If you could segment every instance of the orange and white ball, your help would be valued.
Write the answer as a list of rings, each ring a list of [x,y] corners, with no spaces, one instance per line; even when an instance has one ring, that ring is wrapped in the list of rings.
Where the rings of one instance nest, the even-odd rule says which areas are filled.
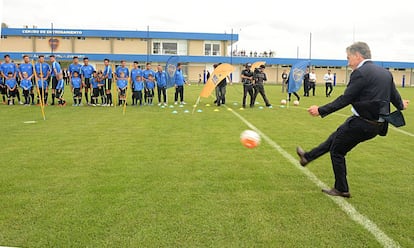
[[[297,100],[296,100],[293,102],[294,106],[298,106],[299,105],[299,101]]]
[[[280,105],[286,105],[287,103],[288,102],[284,99],[282,99],[280,103],[282,104]]]
[[[246,130],[242,132],[240,136],[240,140],[243,145],[244,146],[251,149],[257,147],[260,143],[261,139],[259,134],[256,132],[252,130]]]

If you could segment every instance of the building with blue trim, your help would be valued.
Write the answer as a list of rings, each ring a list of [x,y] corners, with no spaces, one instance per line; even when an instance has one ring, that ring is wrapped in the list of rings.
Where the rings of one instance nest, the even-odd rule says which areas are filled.
[[[281,72],[299,60],[295,58],[277,58],[269,52],[265,56],[261,55],[253,56],[249,55],[245,56],[231,52],[239,40],[239,34],[234,34],[177,32],[145,31],[64,29],[16,28],[2,28],[1,33],[1,42],[0,55],[9,54],[14,61],[19,62],[25,53],[35,60],[40,54],[47,56],[53,54],[61,61],[71,61],[74,55],[80,58],[86,57],[98,68],[103,67],[103,58],[108,58],[115,63],[124,60],[129,62],[138,61],[142,64],[149,62],[156,64],[165,64],[170,56],[180,56],[180,62],[184,63],[184,71],[189,81],[197,81],[200,74],[207,70],[212,71],[214,63],[229,63],[235,66],[235,71],[232,79],[237,82],[241,71],[246,63],[252,63],[256,61],[264,61],[267,66],[266,72],[270,82],[281,83]],[[312,65],[321,79],[327,68],[331,68],[337,75],[338,83],[346,83],[350,72],[346,60],[311,59]],[[414,85],[413,73],[414,63],[402,62],[376,61],[376,63],[391,70],[397,84]]]

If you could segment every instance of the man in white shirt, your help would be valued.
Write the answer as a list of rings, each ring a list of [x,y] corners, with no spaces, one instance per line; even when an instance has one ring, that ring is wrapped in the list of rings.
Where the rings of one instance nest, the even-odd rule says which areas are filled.
[[[333,85],[333,74],[331,74],[331,70],[328,70],[328,73],[324,75],[325,86],[326,88],[325,93],[326,91],[326,97],[330,97],[331,91],[332,93],[333,88],[332,83]]]

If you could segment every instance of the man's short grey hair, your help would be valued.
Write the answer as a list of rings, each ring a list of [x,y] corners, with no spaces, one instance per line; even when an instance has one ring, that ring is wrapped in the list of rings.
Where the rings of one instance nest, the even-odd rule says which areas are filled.
[[[354,54],[359,53],[365,59],[371,59],[371,52],[369,46],[364,42],[356,42],[350,46],[346,48],[346,51],[350,53],[350,54]]]

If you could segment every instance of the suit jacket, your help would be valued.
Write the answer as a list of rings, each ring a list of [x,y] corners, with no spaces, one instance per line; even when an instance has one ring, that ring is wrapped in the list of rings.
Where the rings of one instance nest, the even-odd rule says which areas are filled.
[[[388,70],[376,65],[371,61],[366,61],[363,65],[352,72],[350,76],[350,80],[344,93],[332,102],[318,108],[322,118],[350,104],[351,104],[361,117],[373,121],[379,120],[380,116],[388,116],[390,113],[390,102],[400,111],[404,108],[402,99],[395,86],[392,75]]]

